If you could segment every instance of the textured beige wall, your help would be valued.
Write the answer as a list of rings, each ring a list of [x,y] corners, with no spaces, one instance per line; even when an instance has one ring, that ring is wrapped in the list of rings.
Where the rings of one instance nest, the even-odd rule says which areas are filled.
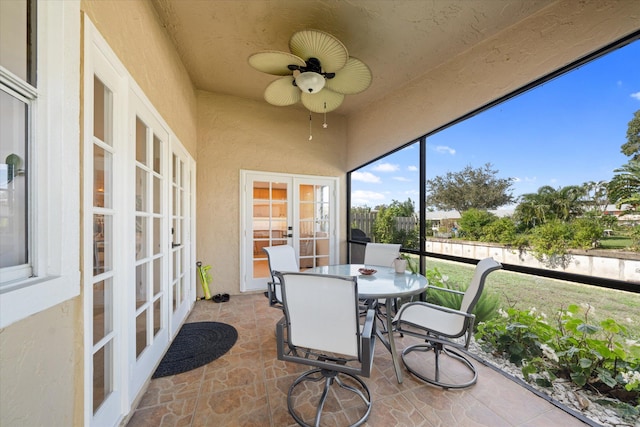
[[[239,248],[240,240],[239,210],[240,206],[240,169],[284,173],[340,177],[339,197],[345,198],[344,186],[346,149],[346,122],[340,115],[327,114],[328,129],[322,129],[322,115],[313,114],[313,140],[309,142],[309,114],[296,109],[270,106],[266,103],[204,92],[198,92],[197,235],[197,259],[212,266],[213,292],[239,293],[240,280]],[[341,234],[343,234],[345,215],[341,208]],[[344,247],[344,235],[339,239]]]
[[[81,7],[113,50],[156,109],[167,123],[190,154],[195,158],[197,137],[196,132],[196,99],[193,86],[173,44],[159,23],[155,11],[147,0],[122,1],[118,0],[82,0]]]
[[[605,0],[580,2],[571,0],[556,2],[529,18],[456,57],[373,105],[349,117],[348,124],[348,170],[353,169],[403,144],[411,141],[574,61],[640,28],[640,1],[628,0],[613,1]]]
[[[75,298],[0,330],[0,426],[74,426],[83,424],[83,318],[80,298]],[[196,96],[186,71],[168,38],[157,22],[155,13],[147,1],[82,1],[81,6],[113,49],[150,100],[190,153],[196,157]]]
[[[81,425],[82,409],[74,400],[77,396],[82,379],[82,347],[78,329],[82,330],[82,318],[78,297],[0,330],[0,426],[64,426]]]

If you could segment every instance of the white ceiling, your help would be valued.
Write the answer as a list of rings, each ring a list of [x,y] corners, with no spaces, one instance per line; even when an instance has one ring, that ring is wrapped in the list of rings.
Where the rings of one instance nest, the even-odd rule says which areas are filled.
[[[350,56],[357,57],[369,66],[373,75],[373,83],[364,93],[348,96],[335,113],[348,114],[375,102],[430,69],[444,62],[554,2],[549,0],[282,0],[151,0],[162,22],[178,51],[195,87],[201,90],[253,99],[262,100],[265,87],[278,77],[259,72],[248,65],[247,59],[251,54],[261,50],[277,50],[287,52],[289,39],[294,32],[304,29],[318,29],[336,36],[347,47]]]

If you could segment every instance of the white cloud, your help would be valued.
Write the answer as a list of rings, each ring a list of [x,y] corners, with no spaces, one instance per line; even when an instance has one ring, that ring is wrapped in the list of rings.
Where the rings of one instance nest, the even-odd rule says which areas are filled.
[[[637,93],[632,93],[630,96],[635,99],[640,100],[640,92],[635,92]]]
[[[383,163],[374,167],[373,170],[377,171],[378,172],[392,172],[396,171],[400,168],[397,164]]]
[[[514,177],[513,180],[514,183],[519,183],[523,182],[528,183],[532,183],[537,181],[537,177],[533,176],[535,177]]]
[[[381,193],[369,191],[358,190],[351,193],[351,200],[352,204],[357,206],[366,205],[370,207],[374,207],[376,205],[381,201],[385,201],[385,194]]]
[[[351,175],[351,179],[355,181],[357,181],[369,183],[379,183],[381,182],[379,177],[369,172],[353,172]]]
[[[418,171],[418,167],[411,165],[407,167],[407,170],[413,172],[414,172]]]
[[[439,153],[455,155],[456,151],[456,150],[450,147],[446,146],[439,145],[434,147],[434,150]]]
[[[397,181],[404,182],[411,182],[411,180],[405,177],[399,176],[394,176],[396,177],[392,177],[392,179]]]

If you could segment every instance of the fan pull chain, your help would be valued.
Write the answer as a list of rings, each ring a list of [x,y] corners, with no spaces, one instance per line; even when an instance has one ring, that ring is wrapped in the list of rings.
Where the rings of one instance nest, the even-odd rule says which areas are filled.
[[[312,134],[312,114],[310,110],[309,113],[309,141],[311,141],[313,139]]]
[[[324,102],[324,122],[322,126],[324,129],[328,128],[328,124],[326,122],[326,102]]]

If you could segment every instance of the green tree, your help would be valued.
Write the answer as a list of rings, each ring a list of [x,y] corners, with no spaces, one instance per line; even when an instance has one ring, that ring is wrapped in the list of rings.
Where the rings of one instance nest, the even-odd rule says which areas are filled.
[[[529,239],[533,255],[540,261],[551,267],[555,267],[559,266],[566,267],[570,261],[571,257],[567,255],[573,239],[573,232],[569,224],[558,219],[554,218],[539,226],[536,226],[531,232]]]
[[[483,236],[485,227],[497,220],[497,217],[493,214],[484,210],[472,208],[465,211],[461,216],[459,222],[461,234],[466,238],[472,240],[480,240]]]
[[[486,225],[482,230],[483,234],[481,241],[494,242],[510,245],[518,242],[518,237],[516,227],[512,219],[508,217],[502,217]]]
[[[406,230],[398,229],[396,217],[415,217],[415,203],[410,199],[404,202],[393,200],[389,206],[379,206],[377,215],[373,225],[375,241],[379,243],[401,243],[403,247],[416,247],[419,233],[416,227],[412,230]]]
[[[615,204],[619,208],[625,204],[631,206],[631,211],[637,211],[640,206],[640,160],[631,160],[625,165],[613,171],[617,173],[608,184],[608,193],[610,201]]]
[[[583,202],[585,212],[590,212],[597,216],[601,216],[606,209],[608,202],[608,182],[602,181],[594,182],[593,180],[582,184],[582,189],[584,193]]]
[[[604,228],[596,218],[583,217],[575,220],[571,223],[572,235],[571,246],[576,248],[589,249],[597,246],[598,241],[603,234]]]
[[[427,205],[434,206],[438,209],[447,210],[453,209],[462,215],[466,211],[473,208],[481,210],[497,209],[514,201],[511,187],[513,182],[513,178],[497,178],[498,170],[492,169],[492,164],[488,163],[484,167],[475,169],[470,166],[459,172],[447,172],[445,176],[439,176],[426,181],[427,193]]]
[[[520,196],[520,201],[515,210],[514,215],[516,219],[525,229],[529,229],[555,219],[562,221],[568,221],[581,215],[584,211],[584,206],[582,200],[584,199],[585,189],[580,186],[568,186],[556,189],[550,186],[544,186],[539,188],[537,193],[530,193]]]
[[[628,141],[621,146],[621,152],[627,156],[632,156],[632,160],[636,161],[640,161],[640,109],[634,113],[634,117],[628,124],[628,128],[626,136]]]

